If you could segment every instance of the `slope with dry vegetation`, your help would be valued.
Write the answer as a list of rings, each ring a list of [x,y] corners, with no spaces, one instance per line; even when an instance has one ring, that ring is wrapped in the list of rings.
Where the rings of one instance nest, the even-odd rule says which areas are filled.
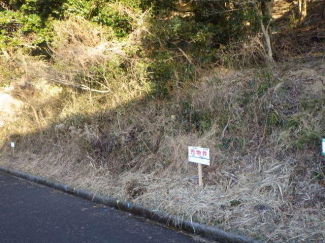
[[[225,45],[221,43],[210,62],[195,58],[201,50],[180,42],[169,43],[161,36],[167,33],[154,32],[155,25],[150,12],[137,12],[120,6],[120,11],[129,17],[129,33],[122,37],[111,28],[104,27],[75,14],[53,21],[53,39],[48,47],[48,57],[34,56],[26,46],[4,49],[0,61],[2,89],[11,95],[17,102],[15,117],[10,118],[1,110],[1,156],[0,165],[30,173],[132,202],[163,211],[169,214],[271,242],[323,242],[325,235],[325,175],[323,159],[320,154],[320,142],[325,130],[324,89],[325,77],[324,42],[303,42],[311,48],[305,48],[306,52],[288,52],[287,46],[278,44],[281,38],[286,44],[295,32],[284,29],[281,35],[275,35],[275,48],[281,61],[273,65],[259,65],[266,53],[260,34]],[[197,186],[197,167],[187,162],[187,145],[197,145],[211,148],[211,166],[204,168],[204,188]],[[8,143],[15,140],[16,149],[13,157]],[[184,23],[172,20],[173,31]]]

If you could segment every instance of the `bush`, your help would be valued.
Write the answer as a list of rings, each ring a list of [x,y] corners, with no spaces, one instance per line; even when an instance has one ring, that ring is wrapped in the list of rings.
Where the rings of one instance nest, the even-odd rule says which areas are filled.
[[[52,21],[50,20],[44,23],[42,19],[39,15],[35,14],[30,14],[26,15],[22,12],[9,10],[0,12],[0,25],[1,29],[0,40],[0,44],[1,48],[13,47],[15,48],[27,41],[23,39],[31,34],[35,34],[34,38],[30,38],[31,43],[27,44],[32,45],[35,47],[41,47],[42,44],[44,48],[47,43],[51,42],[53,38],[53,32]]]
[[[66,10],[65,15],[66,17],[72,14],[81,16],[86,19],[99,24],[105,26],[111,27],[114,31],[117,37],[125,37],[131,32],[132,28],[132,19],[129,15],[129,13],[132,13],[134,9],[127,11],[129,7],[119,3],[115,4],[111,2],[106,3],[102,1],[97,0],[89,1],[82,0],[82,1],[69,0],[64,6]],[[138,4],[134,3],[129,6],[138,7]]]
[[[63,7],[63,3],[67,1],[65,0],[11,0],[10,2],[10,6],[16,10],[18,10],[24,13],[25,14],[35,14],[40,16],[43,20],[43,22],[50,16],[55,17],[53,18],[58,18],[62,17],[62,14],[64,9]]]

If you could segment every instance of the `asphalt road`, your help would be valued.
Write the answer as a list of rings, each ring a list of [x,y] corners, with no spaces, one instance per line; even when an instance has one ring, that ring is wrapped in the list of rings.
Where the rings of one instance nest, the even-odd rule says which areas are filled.
[[[70,243],[119,243],[130,242],[134,243],[157,242],[162,242],[166,243],[171,242],[183,243],[188,242],[198,242],[198,240],[181,232],[171,230],[163,226],[141,218],[135,217],[130,214],[120,211],[63,193],[59,191],[8,175],[0,172],[0,243],[61,243],[65,242]]]

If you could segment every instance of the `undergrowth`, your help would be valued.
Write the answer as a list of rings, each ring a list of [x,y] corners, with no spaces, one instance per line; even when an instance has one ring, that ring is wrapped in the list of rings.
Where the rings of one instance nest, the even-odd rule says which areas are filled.
[[[35,174],[165,211],[169,214],[274,242],[319,242],[324,238],[325,226],[324,201],[325,169],[319,150],[321,138],[324,134],[324,59],[309,62],[285,62],[268,66],[264,64],[265,51],[260,35],[252,30],[250,37],[226,42],[224,38],[216,45],[211,44],[221,32],[217,25],[205,24],[204,15],[198,23],[185,14],[165,13],[142,2],[125,0],[122,5],[115,1],[62,1],[58,12],[32,4],[36,1],[26,1],[23,15],[13,9],[0,13],[1,24],[7,27],[1,43],[0,71],[1,89],[24,104],[13,119],[0,122],[1,164]],[[187,162],[187,148],[191,144],[211,149],[211,166],[204,168],[204,188],[197,186],[196,166]],[[8,146],[10,140],[17,143],[14,157]],[[254,12],[244,12],[247,19]]]

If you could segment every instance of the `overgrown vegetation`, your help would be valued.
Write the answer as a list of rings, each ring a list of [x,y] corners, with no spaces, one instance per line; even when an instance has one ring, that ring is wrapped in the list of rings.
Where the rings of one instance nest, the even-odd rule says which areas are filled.
[[[275,1],[273,16],[268,13],[271,1],[145,1],[115,0],[67,1],[12,0],[0,2],[0,87],[0,124],[1,164],[63,182],[163,210],[170,214],[273,242],[319,242],[324,239],[325,225],[324,203],[325,170],[320,151],[320,141],[325,132],[324,87],[325,74],[324,55],[324,23],[318,10],[323,1],[315,1],[309,5],[310,14],[304,17],[299,15],[298,5]],[[196,167],[187,162],[187,148],[190,144],[211,148],[212,166],[204,168],[204,189],[197,186]],[[271,63],[269,46],[265,44],[267,35],[271,35],[273,57],[280,63]],[[13,158],[8,146],[9,141],[17,142],[16,154]],[[4,93],[11,94],[9,109],[9,102],[1,104]]]

